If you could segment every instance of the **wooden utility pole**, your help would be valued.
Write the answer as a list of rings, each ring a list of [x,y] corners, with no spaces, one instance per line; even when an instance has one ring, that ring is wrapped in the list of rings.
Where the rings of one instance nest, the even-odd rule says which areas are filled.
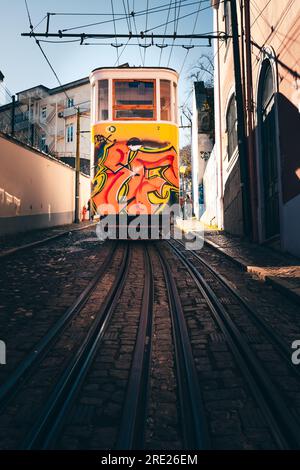
[[[243,216],[244,234],[247,236],[251,235],[251,223],[250,200],[249,186],[248,169],[248,151],[245,125],[244,104],[243,90],[241,74],[240,49],[239,41],[238,24],[236,0],[230,0],[231,8],[231,19],[232,33],[233,49],[234,65],[235,85],[235,89],[237,113],[237,124],[238,146],[240,167],[243,210]]]
[[[77,110],[77,114],[76,135],[76,151],[75,172],[75,223],[79,223],[80,221],[80,110],[78,106]]]

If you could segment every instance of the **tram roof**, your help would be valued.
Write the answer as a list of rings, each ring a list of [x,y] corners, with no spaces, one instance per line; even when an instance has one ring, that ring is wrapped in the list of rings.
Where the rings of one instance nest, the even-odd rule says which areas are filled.
[[[96,71],[103,70],[121,70],[125,69],[138,70],[149,70],[153,69],[162,70],[166,70],[174,72],[177,74],[179,73],[175,70],[175,69],[167,67],[149,66],[142,67],[125,65],[120,65],[122,66],[110,67],[107,66],[103,67],[99,67],[95,69],[92,70],[92,73]]]

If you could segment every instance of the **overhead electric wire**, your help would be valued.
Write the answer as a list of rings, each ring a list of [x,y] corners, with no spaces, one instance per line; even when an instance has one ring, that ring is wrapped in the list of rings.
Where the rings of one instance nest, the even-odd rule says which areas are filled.
[[[147,33],[154,30],[159,28],[165,25],[167,23],[163,23],[161,24],[160,24],[148,29],[147,31],[144,31],[144,33]],[[191,16],[197,13],[197,10],[182,16],[178,18],[178,20],[186,18]],[[211,8],[210,4],[209,6],[205,7],[198,11],[201,11],[199,12],[205,11]],[[170,23],[169,24],[173,23],[177,20],[172,20],[168,22]],[[198,1],[193,4],[199,4],[199,1]],[[224,3],[224,0],[221,2],[219,3]],[[206,1],[208,0],[203,0]],[[186,4],[185,6],[187,6]]]
[[[126,11],[125,0],[122,0],[124,10],[126,17],[126,21],[128,29],[129,34],[130,34],[131,28],[129,20],[130,16],[129,14],[127,15]],[[128,6],[128,1],[127,4]]]
[[[138,34],[137,31],[137,27],[136,23],[135,16],[133,16],[133,21],[135,33],[136,35]],[[143,59],[141,51],[141,47],[140,47],[141,45],[139,40],[137,37],[138,41],[139,49],[141,59],[141,63],[142,65]]]
[[[167,30],[168,20],[169,22],[169,17],[171,10],[171,8],[172,0],[170,0],[169,4],[169,8],[167,14],[167,20],[165,25],[164,32],[163,34],[165,35]],[[159,62],[159,67],[161,63],[162,54],[165,43],[165,38],[163,38],[163,39],[160,51]]]
[[[52,71],[63,91],[67,99],[69,100],[70,98],[67,93],[56,72],[50,61],[47,56],[42,47],[37,39],[35,39],[36,43],[45,59]]]
[[[199,7],[196,16],[192,32],[192,34],[194,34],[196,27],[199,15],[200,9],[202,4],[202,0],[199,1]],[[187,49],[186,54],[183,61],[182,65],[179,72],[179,76],[181,74],[185,64],[190,51],[190,49]],[[191,46],[192,42],[192,40],[191,38],[189,45]]]
[[[133,31],[132,30],[131,19],[130,11],[129,0],[127,0],[127,6],[128,14],[129,28],[129,32]],[[124,10],[126,14],[126,9],[124,6]],[[133,9],[134,11],[134,8]]]
[[[117,63],[119,66],[119,53],[118,48],[119,46],[117,40],[116,33],[117,35],[116,30],[115,17],[114,13],[113,0],[111,0],[111,6],[113,18],[113,22],[115,37],[116,48],[117,58]]]
[[[86,42],[81,45],[86,46],[111,46],[111,42],[104,42],[106,43],[100,42]],[[179,44],[165,43],[164,47],[166,48],[171,47],[180,47],[185,49],[191,46],[184,44]],[[125,45],[124,43],[124,48],[128,46],[137,46],[144,47],[140,45],[142,44],[137,43],[133,43],[133,42],[129,43],[130,39],[130,37]],[[204,44],[194,44],[193,46],[192,44],[192,48],[196,48],[209,47],[208,45]],[[161,49],[161,44],[157,43],[152,43],[154,44],[149,44],[149,47],[156,47]],[[57,41],[52,41],[56,43],[60,43],[60,41],[56,42]],[[119,56],[120,57],[121,56],[121,52]],[[44,41],[47,42],[49,41]]]
[[[175,12],[175,21],[177,17],[177,20],[174,24],[174,37],[177,32],[178,28],[179,17],[180,11],[181,3],[180,1],[178,8],[178,12],[176,16],[176,9]],[[169,67],[170,62],[172,53],[173,51],[173,47],[175,39],[173,39],[173,43],[171,47],[167,64],[167,67]]]
[[[47,17],[47,15],[45,15],[32,29],[33,32]]]
[[[145,24],[145,28],[147,31],[148,23],[148,14],[149,0],[147,0],[147,7]],[[145,38],[144,51],[143,66],[145,66],[146,54],[147,47],[146,44],[147,40]]]
[[[33,26],[29,10],[27,2],[27,0],[25,0],[25,5],[28,17],[30,29],[33,30]]]
[[[119,55],[119,61],[124,52],[130,40],[130,37],[127,41],[127,42],[124,46],[122,50]],[[114,67],[116,67],[117,63],[117,61],[116,61],[113,66]],[[138,45],[137,43],[136,45]]]
[[[73,27],[60,30],[63,32],[69,31],[77,29],[81,29],[89,27],[94,26],[110,23],[114,20],[111,19],[110,20],[106,20],[87,24]],[[167,10],[167,8],[163,8],[163,6],[156,6],[158,7],[153,7],[148,10],[148,14],[152,14],[162,12]],[[134,13],[134,8],[130,14],[129,12],[129,16],[133,18],[139,16],[144,16],[146,12],[146,10],[142,10],[135,12]],[[185,7],[192,5],[198,4],[198,1],[193,1],[193,2],[182,5]],[[115,21],[120,21],[126,19],[126,16],[123,15],[122,17],[116,18],[115,17]],[[176,0],[175,0],[176,4],[180,1],[180,0]],[[190,0],[181,0],[182,1],[186,2]],[[211,1],[209,0],[204,0],[207,1]],[[165,6],[168,4],[164,5]]]
[[[119,59],[120,59],[129,43],[129,42],[131,38],[129,37],[120,54]],[[129,35],[130,35],[132,31],[131,30],[131,23],[129,18],[128,17],[127,23]],[[125,0],[123,0],[123,6],[125,14],[125,15],[127,14],[126,11]],[[128,0],[127,0],[127,4],[128,12],[129,14],[129,4]],[[114,64],[114,68],[117,64],[117,60]]]
[[[40,39],[39,42],[48,43],[52,43],[57,44],[61,43],[62,44],[69,43],[73,43],[77,42],[80,43],[81,41],[81,39],[77,39],[63,40],[44,40]],[[110,43],[109,43],[110,45],[112,44]]]

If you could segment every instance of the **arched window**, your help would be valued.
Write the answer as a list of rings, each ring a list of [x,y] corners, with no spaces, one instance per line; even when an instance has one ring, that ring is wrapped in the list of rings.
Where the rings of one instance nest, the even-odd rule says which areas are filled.
[[[236,149],[238,144],[237,133],[237,117],[236,104],[235,95],[233,95],[230,100],[227,110],[226,117],[226,129],[228,142],[227,147],[228,160],[230,160],[234,153]]]
[[[268,59],[263,62],[260,80],[260,87],[258,101],[258,121],[260,137],[260,151],[261,163],[260,167],[261,173],[261,179],[263,187],[264,211],[264,224],[265,238],[267,239],[279,233],[279,208],[278,185],[277,141],[275,100],[275,91],[273,71],[270,61]]]

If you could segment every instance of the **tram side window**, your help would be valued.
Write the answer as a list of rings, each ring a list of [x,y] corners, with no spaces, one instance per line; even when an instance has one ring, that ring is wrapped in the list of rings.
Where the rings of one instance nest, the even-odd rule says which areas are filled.
[[[155,88],[153,80],[114,80],[114,119],[155,119]]]
[[[98,93],[99,99],[99,120],[108,120],[108,80],[100,80],[99,83]]]
[[[168,80],[160,80],[160,104],[161,120],[170,121],[171,119],[171,82]]]
[[[177,123],[178,121],[178,116],[177,99],[177,84],[173,82],[173,116],[174,122]]]

